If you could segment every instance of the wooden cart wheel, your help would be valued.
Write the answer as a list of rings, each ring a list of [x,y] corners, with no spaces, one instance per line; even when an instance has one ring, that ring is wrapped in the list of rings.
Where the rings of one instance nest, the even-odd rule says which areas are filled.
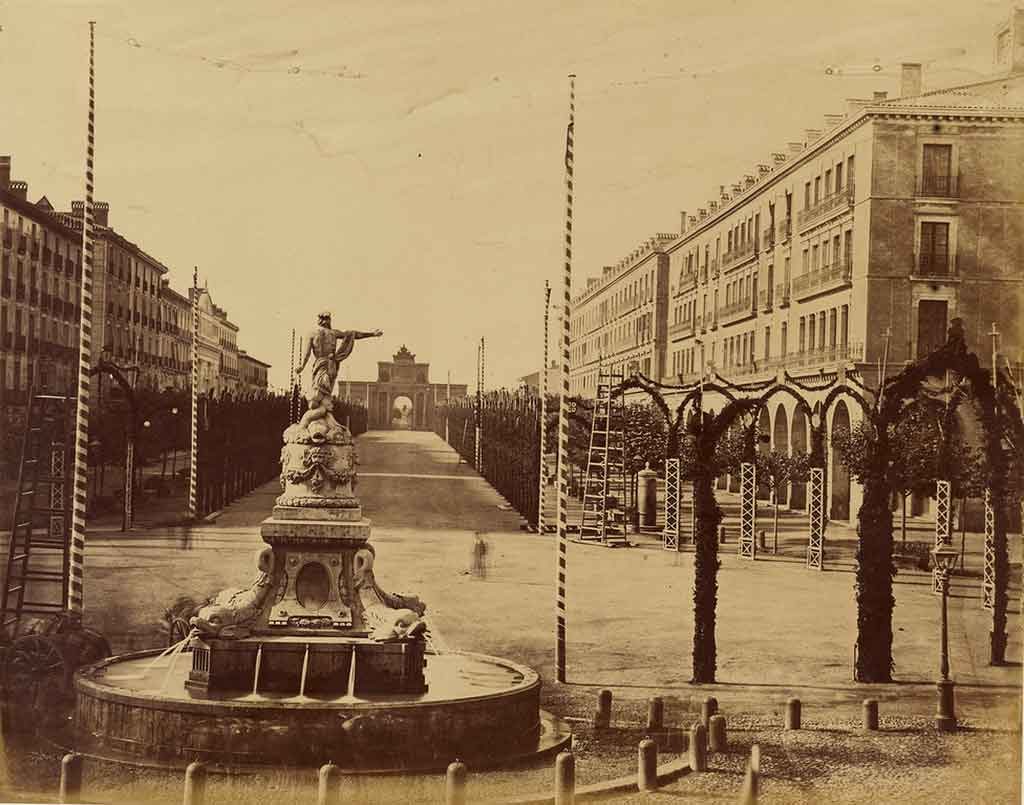
[[[72,702],[71,687],[72,670],[68,665],[58,642],[50,636],[32,634],[21,637],[12,643],[7,653],[5,672],[8,694],[8,702],[27,712],[32,712],[43,721],[61,720]]]
[[[168,640],[168,646],[173,646],[186,638],[190,632],[191,628],[188,620],[182,617],[174,617],[171,621]]]

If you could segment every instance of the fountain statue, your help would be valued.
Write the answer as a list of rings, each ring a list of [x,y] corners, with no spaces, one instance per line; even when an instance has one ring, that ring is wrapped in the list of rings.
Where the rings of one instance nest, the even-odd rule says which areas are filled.
[[[380,336],[381,332],[337,331],[325,312],[308,340],[298,373],[314,358],[309,410],[284,432],[281,456],[281,493],[259,531],[265,546],[256,553],[256,578],[247,586],[220,592],[195,613],[188,638],[165,652],[145,652],[114,657],[83,669],[76,677],[76,748],[110,759],[133,763],[160,761],[179,765],[198,758],[229,768],[282,763],[316,765],[329,759],[350,770],[443,767],[455,757],[489,762],[556,750],[570,739],[564,724],[539,709],[540,678],[530,669],[506,660],[465,653],[438,652],[425,619],[426,607],[417,596],[384,591],[375,577],[376,550],[369,542],[371,530],[355,493],[357,456],[351,433],[332,416],[337,369],[358,339]]]

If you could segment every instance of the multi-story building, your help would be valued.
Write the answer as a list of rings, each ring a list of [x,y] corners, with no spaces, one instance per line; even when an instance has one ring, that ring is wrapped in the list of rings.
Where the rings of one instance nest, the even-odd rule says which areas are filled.
[[[22,181],[11,181],[11,158],[3,155],[0,159],[0,209],[2,217],[0,252],[0,408],[4,409],[4,423],[8,423],[6,405],[23,406],[30,377],[30,366],[37,365],[36,386],[40,390],[66,392],[76,378],[81,261],[81,236],[59,219],[45,195],[35,203],[28,201],[28,184]]]
[[[550,361],[549,365],[545,371],[545,381],[548,394],[559,394],[561,390],[560,384],[561,368],[557,361]],[[541,379],[541,372],[537,371],[521,377],[517,378],[518,382],[527,389],[539,394]]]
[[[179,390],[187,389],[191,381],[191,358],[192,312],[190,300],[170,287],[169,281],[166,277],[162,279],[159,297],[160,309],[160,363],[163,373],[163,386]]]
[[[238,355],[239,374],[240,382],[239,390],[244,393],[263,392],[268,391],[268,371],[271,365],[261,361],[251,356],[244,350],[239,350]]]
[[[95,237],[94,241],[93,294],[93,343],[92,360],[94,367],[103,356],[122,366],[134,368],[136,387],[154,390],[173,385],[162,362],[161,342],[160,291],[168,268],[109,225],[109,204],[97,201],[94,205]],[[61,216],[66,223],[80,233],[85,203],[73,200],[70,213]]]
[[[669,269],[667,248],[679,236],[672,234],[658,234],[644,242],[616,265],[603,267],[601,276],[589,278],[583,290],[572,299],[571,334],[570,392],[577,395],[595,396],[600,370],[628,373],[634,370],[655,378],[664,375]]]
[[[660,376],[665,384],[687,383],[711,372],[730,381],[767,379],[784,367],[791,375],[818,375],[844,366],[875,386],[883,359],[892,372],[943,343],[952,318],[962,319],[970,348],[982,357],[992,354],[991,326],[1000,333],[999,351],[1016,362],[1022,352],[1021,314],[1024,298],[1024,52],[1024,12],[1018,12],[998,34],[999,76],[949,89],[922,92],[921,65],[903,64],[901,95],[849,101],[846,115],[826,115],[822,129],[812,130],[737,183],[725,187],[695,215],[683,215],[680,235],[650,250],[667,259],[665,360]],[[591,392],[597,356],[618,356],[600,340],[599,327],[618,327],[613,315],[619,270],[608,270],[576,298],[573,316],[573,391]],[[786,395],[773,402],[764,422],[773,446],[783,451],[807,449],[809,423]],[[831,516],[847,520],[860,495],[833,454],[827,476]],[[859,417],[859,412],[841,401],[831,409],[825,431],[830,436]],[[803,487],[793,484],[791,506],[805,506]]]

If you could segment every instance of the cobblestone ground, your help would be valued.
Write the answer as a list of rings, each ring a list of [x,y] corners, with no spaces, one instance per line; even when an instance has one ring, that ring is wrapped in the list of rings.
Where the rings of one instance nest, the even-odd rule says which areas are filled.
[[[871,802],[998,803],[1019,801],[1021,652],[1018,586],[1012,586],[1008,656],[1013,664],[995,669],[987,664],[990,615],[981,608],[978,578],[957,578],[950,603],[950,646],[958,713],[969,729],[954,736],[938,736],[929,725],[935,702],[939,608],[927,575],[900,570],[895,583],[894,650],[896,682],[884,686],[851,683],[852,647],[857,633],[853,575],[847,567],[824,573],[806,571],[799,561],[740,561],[732,544],[722,550],[717,625],[718,685],[690,686],[692,555],[664,552],[650,541],[624,551],[571,544],[568,557],[568,685],[553,683],[554,542],[551,536],[524,533],[499,496],[431,433],[377,432],[360,437],[360,495],[373,527],[378,582],[390,590],[418,593],[427,603],[433,631],[454,648],[507,657],[534,667],[542,675],[542,705],[578,726],[580,782],[632,772],[648,697],[664,697],[667,724],[687,727],[696,717],[704,696],[715,695],[728,719],[734,751],[712,758],[710,773],[686,777],[656,794],[624,798],[637,801],[676,797],[696,801],[736,801],[750,744],[757,741],[762,752],[764,802]],[[159,645],[162,612],[181,595],[201,600],[225,587],[240,587],[252,579],[259,522],[268,515],[279,487],[270,483],[201,526],[92,536],[86,554],[86,619],[121,651]],[[56,795],[57,758],[36,747],[8,748],[6,769],[0,767],[0,800]],[[113,773],[91,781],[96,800],[141,803],[150,790],[166,802],[180,802],[180,779],[140,773],[129,786]],[[553,773],[547,763],[542,768],[472,776],[476,802],[549,789]],[[365,781],[351,783],[353,799],[380,802],[440,801],[443,789],[438,775],[389,782],[383,789]],[[239,779],[224,787],[225,801],[315,802],[283,780],[256,786]],[[615,691],[614,718],[619,731],[599,739],[585,728],[602,687]],[[870,737],[854,729],[863,697],[878,698],[884,731]],[[790,695],[802,698],[806,730],[782,733],[782,707]],[[476,532],[491,544],[484,577],[469,573]]]

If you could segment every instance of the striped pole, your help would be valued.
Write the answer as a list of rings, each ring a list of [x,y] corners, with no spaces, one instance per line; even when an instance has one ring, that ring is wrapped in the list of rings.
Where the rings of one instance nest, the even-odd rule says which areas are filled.
[[[78,379],[76,393],[76,421],[74,463],[74,500],[72,510],[72,526],[66,608],[72,613],[81,615],[83,608],[83,580],[86,527],[86,506],[88,486],[88,434],[90,407],[90,388],[92,317],[92,285],[94,258],[93,227],[94,156],[95,134],[95,22],[90,20],[89,61],[89,88],[84,208],[83,212],[80,305]]]
[[[569,433],[568,410],[570,360],[570,311],[572,276],[573,174],[575,92],[575,75],[570,74],[569,119],[566,134],[565,167],[566,171],[566,199],[564,281],[562,313],[562,349],[561,376],[562,386],[559,404],[558,459],[559,486],[557,504],[556,630],[556,679],[560,682],[566,682],[566,597],[568,486],[568,439]]]
[[[475,439],[475,450],[474,454],[476,471],[481,474],[481,427],[482,405],[482,361],[483,339],[481,338],[478,348],[477,373],[476,386],[476,396]]]
[[[198,268],[194,267],[192,301],[192,338],[191,349],[192,371],[191,398],[191,434],[190,457],[189,495],[188,511],[190,518],[196,519],[198,515],[197,496],[198,401],[199,371],[199,303]]]
[[[539,534],[545,533],[544,511],[545,507],[545,496],[547,481],[547,468],[545,458],[546,415],[547,373],[549,346],[549,314],[551,289],[549,282],[545,281],[544,297],[543,336],[543,361],[539,381],[540,409],[540,444],[539,459],[540,463],[539,480],[538,514],[537,529]]]
[[[296,421],[297,397],[295,393],[295,381],[294,377],[295,359],[295,331],[294,327],[291,332],[289,375],[289,424],[294,424]]]

